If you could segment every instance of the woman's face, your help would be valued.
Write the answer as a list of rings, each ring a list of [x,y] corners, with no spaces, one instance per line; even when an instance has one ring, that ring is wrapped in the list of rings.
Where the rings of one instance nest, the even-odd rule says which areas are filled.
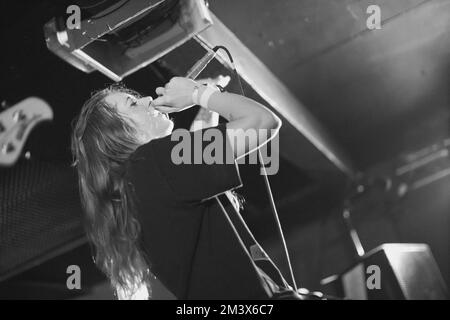
[[[173,127],[173,122],[169,119],[167,115],[155,110],[150,104],[153,98],[149,97],[144,97],[139,99],[130,94],[122,92],[114,92],[105,97],[105,101],[111,106],[115,107],[119,114],[125,118],[136,130],[138,133],[138,140],[144,143],[146,143],[153,139],[160,138],[171,134]]]

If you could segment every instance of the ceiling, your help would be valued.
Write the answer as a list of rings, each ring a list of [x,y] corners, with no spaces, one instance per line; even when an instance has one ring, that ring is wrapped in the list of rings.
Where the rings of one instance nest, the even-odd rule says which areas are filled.
[[[257,56],[277,75],[328,131],[338,145],[345,150],[357,168],[365,169],[381,161],[385,161],[402,152],[423,146],[438,139],[449,136],[450,86],[450,18],[450,2],[445,0],[370,0],[344,0],[340,1],[320,0],[290,0],[276,1],[266,0],[226,1],[212,0],[209,7],[242,41]],[[366,8],[374,3],[381,7],[382,29],[370,31],[366,26]]]

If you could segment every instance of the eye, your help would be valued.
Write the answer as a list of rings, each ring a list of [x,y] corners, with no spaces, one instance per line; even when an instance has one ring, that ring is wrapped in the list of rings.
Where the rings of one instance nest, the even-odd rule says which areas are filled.
[[[137,100],[133,100],[130,104],[131,107],[133,107],[137,106]]]

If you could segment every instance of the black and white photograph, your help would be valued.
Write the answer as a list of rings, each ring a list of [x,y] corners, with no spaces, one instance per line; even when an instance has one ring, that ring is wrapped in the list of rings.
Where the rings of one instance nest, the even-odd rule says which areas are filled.
[[[223,318],[243,315],[267,318],[281,314],[289,299],[289,311],[313,300],[336,304],[354,300],[450,300],[450,0],[13,0],[1,1],[0,176],[0,300],[152,300],[161,315]]]

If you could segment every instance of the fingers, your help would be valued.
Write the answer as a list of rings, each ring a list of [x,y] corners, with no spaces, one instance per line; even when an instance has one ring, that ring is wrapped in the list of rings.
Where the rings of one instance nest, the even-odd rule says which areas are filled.
[[[177,110],[177,108],[175,108],[168,106],[168,101],[167,96],[161,96],[153,100],[152,105],[155,109],[161,112],[165,113],[169,113],[176,112]]]
[[[167,106],[156,106],[155,109],[163,113],[170,113],[178,111],[176,108],[169,107]]]
[[[216,79],[216,84],[219,85],[224,88],[228,85],[231,79],[231,77],[229,76],[225,76],[219,75]]]
[[[157,87],[155,91],[158,96],[161,96],[165,94],[165,88],[163,87]]]
[[[152,103],[155,108],[159,106],[167,106],[169,103],[167,96],[163,95],[162,95],[155,99],[154,99]]]
[[[165,84],[165,87],[158,87],[155,91],[158,96],[153,102],[153,106],[158,107],[158,106],[165,107],[175,108],[176,110],[171,109],[159,110],[165,112],[171,112],[180,111],[184,108],[189,107],[192,102],[192,92],[195,85],[195,81],[185,78],[177,77],[173,77],[169,82]]]
[[[173,77],[165,84],[165,88],[166,90],[172,88],[170,87],[174,87],[172,86],[177,83],[178,79],[180,79],[180,77]]]
[[[183,78],[181,77],[172,77],[169,82],[171,84],[175,83],[181,79]]]

